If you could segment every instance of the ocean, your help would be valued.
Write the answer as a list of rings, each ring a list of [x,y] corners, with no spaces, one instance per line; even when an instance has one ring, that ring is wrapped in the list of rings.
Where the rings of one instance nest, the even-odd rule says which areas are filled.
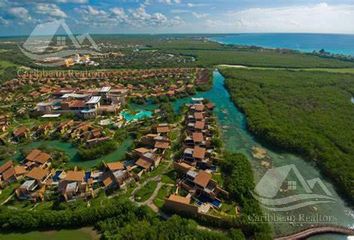
[[[283,48],[301,51],[306,52],[318,51],[322,49],[326,51],[331,53],[338,54],[350,55],[354,56],[354,35],[334,34],[289,34],[285,33],[273,34],[265,34],[254,33],[250,34],[227,34],[223,35],[213,36],[208,39],[215,41],[226,44],[231,44],[252,46],[256,46],[268,48]]]

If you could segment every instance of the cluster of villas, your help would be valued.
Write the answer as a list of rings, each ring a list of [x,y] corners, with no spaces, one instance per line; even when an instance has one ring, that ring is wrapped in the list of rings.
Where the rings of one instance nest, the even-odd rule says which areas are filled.
[[[165,201],[165,207],[170,210],[178,212],[182,212],[194,214],[205,214],[212,208],[219,209],[222,203],[220,198],[228,196],[228,192],[222,189],[213,178],[213,174],[217,167],[214,165],[215,149],[212,143],[213,133],[213,129],[212,122],[214,105],[202,99],[193,99],[194,103],[190,105],[185,120],[186,128],[185,132],[184,149],[181,159],[174,162],[174,168],[179,174],[179,179],[177,183],[177,189],[176,193],[169,196]]]
[[[23,161],[18,164],[12,161],[5,162],[0,168],[0,188],[5,188],[15,182],[20,183],[20,186],[14,191],[18,200],[28,200],[34,202],[42,201],[49,199],[58,198],[63,201],[71,201],[79,198],[84,199],[89,199],[95,197],[100,190],[108,192],[123,188],[131,181],[138,181],[144,173],[151,171],[158,166],[163,158],[164,152],[169,148],[171,143],[168,136],[171,127],[167,124],[159,124],[152,133],[146,135],[140,141],[140,145],[144,146],[136,149],[131,153],[131,160],[123,162],[118,161],[109,163],[104,163],[103,168],[90,171],[80,170],[75,167],[73,170],[65,170],[55,169],[51,167],[53,159],[51,155],[38,149],[34,149],[27,155]]]
[[[33,72],[29,71],[19,75],[14,79],[5,82],[2,86],[1,90],[15,90],[28,84],[36,83],[43,87],[69,85],[85,88],[89,84],[96,83],[100,83],[123,84],[123,85],[144,83],[146,81],[153,79],[159,82],[163,82],[169,79],[181,80],[186,81],[193,78],[199,72],[203,70],[198,68],[161,68],[159,69],[147,69],[141,70],[135,69],[115,70],[109,71],[105,70],[97,71],[37,71]]]
[[[105,133],[101,127],[97,127],[89,122],[76,121],[72,120],[67,120],[55,124],[52,122],[48,122],[38,126],[35,126],[31,129],[25,126],[21,126],[13,130],[12,135],[12,140],[17,141],[21,141],[22,139],[26,139],[30,138],[35,139],[44,136],[49,136],[57,133],[61,135],[61,137],[85,144],[91,146],[105,141],[110,140],[110,137]]]
[[[113,89],[109,86],[98,89],[83,90],[77,89],[61,89],[50,93],[50,97],[45,102],[41,102],[37,104],[36,109],[39,113],[44,114],[43,117],[54,117],[59,116],[63,113],[73,113],[81,116],[85,118],[95,117],[96,115],[108,112],[115,113],[120,110],[123,105],[125,104],[125,100],[129,90],[123,88],[117,89]]]

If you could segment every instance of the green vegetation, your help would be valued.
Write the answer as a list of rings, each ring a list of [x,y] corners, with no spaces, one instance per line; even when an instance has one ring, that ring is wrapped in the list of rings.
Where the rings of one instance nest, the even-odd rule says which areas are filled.
[[[234,232],[238,230],[232,230],[228,233],[214,232],[206,230],[201,230],[197,228],[197,224],[193,221],[174,216],[166,221],[162,221],[157,219],[156,215],[149,215],[142,211],[138,214],[129,214],[122,216],[109,219],[98,223],[99,229],[103,232],[102,239],[109,239],[140,240],[147,240],[170,239],[176,239],[213,240],[224,240],[228,239],[239,240],[245,239],[241,232]]]
[[[193,63],[199,66],[212,66],[221,64],[229,64],[253,66],[274,67],[305,68],[341,68],[354,67],[354,62],[340,60],[332,58],[328,58],[287,50],[274,50],[252,47],[242,47],[227,45],[223,45],[216,43],[197,40],[191,40],[186,39],[182,40],[174,40],[154,43],[152,47],[163,51],[190,56],[194,56],[197,60]]]
[[[103,156],[115,150],[117,146],[116,142],[112,141],[107,141],[98,144],[93,147],[82,146],[78,148],[78,153],[80,157],[80,160],[86,161],[87,160],[92,160]]]
[[[144,186],[136,192],[134,197],[137,201],[142,202],[143,202],[149,199],[149,198],[155,190],[157,186],[157,182],[155,181],[150,181]]]
[[[352,189],[354,177],[354,166],[351,162],[354,158],[354,128],[350,127],[354,121],[353,106],[350,100],[354,93],[354,74],[338,74],[323,72],[311,72],[282,70],[261,70],[223,69],[223,73],[226,78],[226,83],[231,93],[233,100],[246,114],[250,131],[270,144],[298,153],[316,162],[325,175],[331,178],[337,187],[345,193],[350,199],[354,201],[354,193]]]
[[[0,234],[0,240],[35,240],[43,238],[47,238],[53,240],[65,240],[69,239],[82,240],[98,240],[99,238],[98,234],[93,230],[90,228],[81,228],[83,229],[52,231],[47,231],[39,232],[41,231],[36,231],[25,233],[4,233]]]
[[[3,80],[9,80],[15,77],[17,73],[17,68],[16,64],[13,63],[9,61],[5,60],[1,60],[1,56],[0,59],[0,82]],[[0,53],[3,54],[5,53]]]
[[[241,215],[240,220],[243,224],[243,230],[253,232],[255,239],[272,239],[270,227],[268,224],[262,223],[255,223],[249,221],[249,217],[256,216],[262,216],[262,211],[257,201],[252,197],[251,192],[255,186],[252,170],[250,163],[246,157],[241,154],[237,154],[225,153],[223,159],[220,163],[221,172],[224,180],[224,186],[230,195],[230,200],[239,204],[241,208]]]
[[[157,197],[153,200],[155,201],[153,201],[155,205],[159,208],[162,208],[165,201],[165,198],[169,196],[171,193],[171,191],[172,187],[168,185],[163,185],[159,191]]]

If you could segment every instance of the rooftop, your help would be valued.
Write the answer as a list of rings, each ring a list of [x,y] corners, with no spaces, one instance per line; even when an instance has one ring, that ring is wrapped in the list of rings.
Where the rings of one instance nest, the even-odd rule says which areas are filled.
[[[49,172],[48,173],[48,169],[44,169],[37,167],[38,168],[33,168],[26,176],[29,178],[39,181],[41,181],[47,176]]]
[[[4,172],[9,168],[13,166],[13,162],[12,161],[8,161],[1,166],[0,167],[0,174]]]
[[[204,171],[200,171],[197,175],[194,180],[194,183],[204,188],[207,187],[207,186],[209,182],[212,178],[212,175],[211,174]]]
[[[101,98],[100,96],[93,96],[89,99],[90,100],[85,103],[87,104],[96,104],[100,102]]]
[[[144,159],[141,158],[137,160],[135,164],[140,167],[144,168],[145,169],[150,169],[151,165],[152,167],[152,162],[148,161]]]
[[[84,171],[68,171],[66,174],[65,178],[64,179],[65,181],[74,182],[82,182],[84,181],[84,177],[85,175]]]
[[[195,148],[194,146],[193,156],[194,158],[203,159],[204,159],[206,151],[206,150],[207,149],[203,148],[196,146]]]
[[[113,163],[108,163],[106,164],[107,168],[111,171],[123,170],[125,168],[123,163],[121,162],[111,162]]]
[[[190,204],[191,200],[192,199],[184,197],[174,194],[172,194],[168,199],[168,200],[184,204]]]
[[[202,142],[204,141],[204,137],[202,133],[193,133],[192,137],[194,142],[199,142],[197,143]]]

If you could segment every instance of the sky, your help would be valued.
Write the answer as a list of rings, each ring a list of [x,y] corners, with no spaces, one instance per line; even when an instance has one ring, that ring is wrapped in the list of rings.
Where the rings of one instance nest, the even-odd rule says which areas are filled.
[[[60,20],[65,21],[73,33],[147,33],[151,34],[166,33],[260,33],[276,33],[280,32],[289,33],[339,33],[354,34],[354,0],[330,0],[326,1],[310,0],[172,0],[29,0],[0,0],[0,36],[27,35],[39,24]]]

